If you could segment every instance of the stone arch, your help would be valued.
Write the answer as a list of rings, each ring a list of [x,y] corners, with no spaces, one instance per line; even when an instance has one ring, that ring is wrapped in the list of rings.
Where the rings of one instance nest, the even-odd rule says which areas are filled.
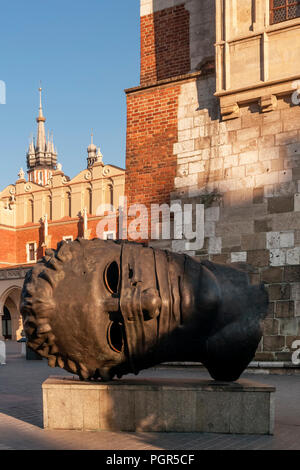
[[[11,339],[15,341],[21,338],[21,334],[23,329],[23,325],[22,318],[20,312],[20,302],[21,290],[22,290],[20,286],[11,286],[1,295],[0,300],[0,320],[1,318],[0,327],[0,337],[2,337],[2,318],[4,311],[4,307],[8,308],[11,318],[11,327],[12,335]]]

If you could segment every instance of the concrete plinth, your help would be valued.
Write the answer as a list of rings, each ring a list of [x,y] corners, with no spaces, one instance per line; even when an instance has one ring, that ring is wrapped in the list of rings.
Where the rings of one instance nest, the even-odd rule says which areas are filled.
[[[61,377],[51,377],[43,383],[44,428],[72,430],[144,432],[203,432],[245,434],[273,434],[274,422],[274,396],[275,388],[243,379],[235,383],[224,383],[207,380],[183,379],[124,379],[106,383],[80,382],[77,378]]]

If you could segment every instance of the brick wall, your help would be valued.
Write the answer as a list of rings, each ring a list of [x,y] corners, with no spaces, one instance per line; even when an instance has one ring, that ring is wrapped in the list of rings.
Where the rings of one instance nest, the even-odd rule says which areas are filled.
[[[26,228],[25,230],[17,230],[15,235],[16,237],[16,264],[27,264],[27,254],[26,247],[27,243],[36,242],[37,250],[37,259],[41,258],[43,255],[42,242],[43,244],[43,231],[41,226],[34,226]]]
[[[157,87],[139,91],[127,94],[127,146],[125,195],[127,195],[129,204],[136,203],[148,204],[152,202],[160,203],[169,201],[171,192],[174,187],[174,179],[176,172],[176,158],[173,154],[173,146],[177,139],[177,120],[178,98],[181,86],[169,84],[169,86]]]
[[[142,17],[141,20],[141,85],[149,84],[178,75],[181,75],[189,72],[191,67],[190,61],[189,36],[189,13],[185,8],[184,4],[164,9]]]
[[[6,230],[4,227],[0,229],[0,237],[1,241],[0,248],[0,267],[3,267],[10,264],[11,263],[15,263],[16,261],[16,239],[15,232],[10,230]]]
[[[64,224],[49,224],[49,244],[51,248],[56,248],[58,243],[65,237],[73,237],[73,240],[84,236],[84,229],[82,220],[76,219],[70,223]],[[96,229],[100,218],[98,219],[88,220],[88,238],[92,239],[97,237]]]
[[[0,253],[0,268],[7,267],[7,266],[27,263],[27,256],[26,245],[35,241],[37,248],[37,259],[40,259],[44,254],[45,249],[44,242],[44,230],[42,225],[29,225],[16,230],[0,229],[1,242]],[[84,236],[83,221],[78,219],[71,220],[67,222],[55,223],[49,223],[49,235],[47,241],[47,247],[56,249],[58,243],[63,240],[63,237],[73,237],[73,239]],[[100,219],[99,217],[88,221],[88,239],[97,238],[97,225]]]

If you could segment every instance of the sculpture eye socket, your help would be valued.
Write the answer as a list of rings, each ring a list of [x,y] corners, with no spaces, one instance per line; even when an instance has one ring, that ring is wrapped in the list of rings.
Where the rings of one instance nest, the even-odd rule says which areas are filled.
[[[109,345],[114,352],[120,353],[122,352],[123,344],[123,328],[121,323],[116,321],[112,321],[109,325],[107,333],[107,337]]]
[[[104,282],[107,288],[111,294],[118,294],[119,278],[120,276],[118,263],[114,261],[115,262],[113,262],[106,266],[104,273]]]

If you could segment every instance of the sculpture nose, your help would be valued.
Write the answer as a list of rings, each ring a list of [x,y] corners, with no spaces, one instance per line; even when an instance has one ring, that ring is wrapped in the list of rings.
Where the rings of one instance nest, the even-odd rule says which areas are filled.
[[[161,300],[159,294],[157,290],[153,288],[149,288],[151,289],[144,290],[141,294],[141,305],[144,316],[144,319],[147,320],[155,318],[160,314],[161,308]]]

